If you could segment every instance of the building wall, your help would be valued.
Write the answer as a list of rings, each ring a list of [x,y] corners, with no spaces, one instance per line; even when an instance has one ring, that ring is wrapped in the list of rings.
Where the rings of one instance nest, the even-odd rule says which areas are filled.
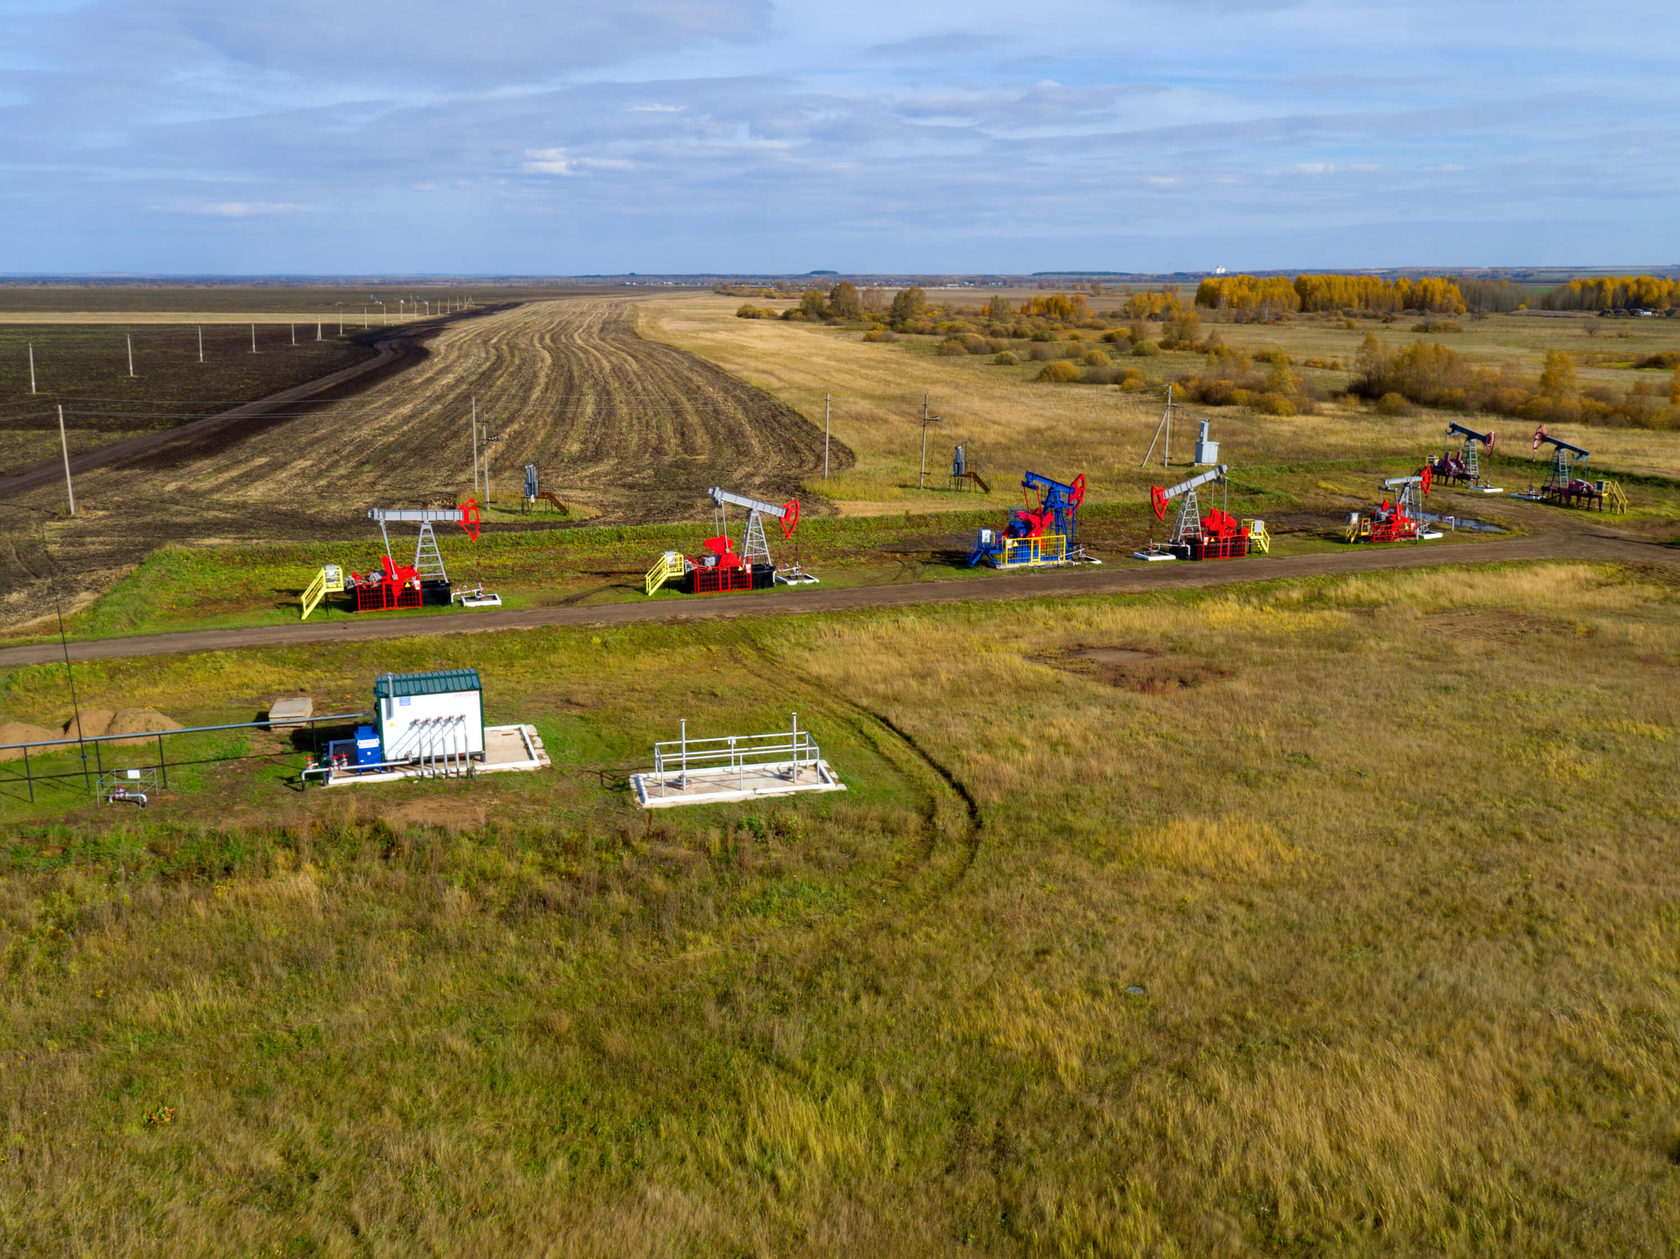
[[[393,697],[379,701],[379,723],[384,759],[394,761],[444,753],[480,753],[484,751],[481,693],[476,690],[450,693]]]

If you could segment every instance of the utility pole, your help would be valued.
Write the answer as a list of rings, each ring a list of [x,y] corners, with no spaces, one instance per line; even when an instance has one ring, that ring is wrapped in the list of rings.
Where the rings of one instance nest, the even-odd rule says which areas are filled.
[[[290,322],[290,337],[291,345],[296,347],[295,321]]]
[[[1144,467],[1148,465],[1156,444],[1164,438],[1162,467],[1170,466],[1170,439],[1172,415],[1176,405],[1173,399],[1173,385],[1169,383],[1167,387],[1166,405],[1160,422],[1144,459],[1139,466]]]
[[[825,393],[825,416],[824,431],[825,435],[824,452],[823,479],[827,480],[829,473],[829,445],[830,423],[831,394]]]
[[[132,346],[132,334],[125,334],[127,346],[128,367],[129,369],[128,374],[131,379],[135,377]]]
[[[204,361],[204,355],[202,326],[198,326],[197,330],[198,344],[198,360],[201,365]]]
[[[317,341],[319,342],[323,340],[323,334],[322,321],[320,317],[318,317],[317,324]]]
[[[30,392],[32,396],[37,393],[36,381],[35,364],[33,352],[32,340],[28,345],[28,351],[31,385]]]
[[[924,393],[924,403],[922,415],[922,434],[921,459],[919,475],[918,488],[925,488],[925,473],[927,432],[929,424],[942,422],[943,417],[929,415],[929,396]]]
[[[254,322],[250,325],[251,335],[251,353],[257,353],[257,348]]]
[[[472,417],[471,421],[472,431],[473,457],[473,491],[475,495],[479,492],[478,425],[476,405],[476,397],[475,393],[472,397]]]
[[[79,704],[75,688],[73,671],[65,633],[59,596],[56,565],[53,561],[48,547],[45,524],[42,520],[41,531],[43,554],[52,567],[54,580],[49,584],[52,590],[68,684],[72,701],[73,719],[77,733],[77,740],[84,777],[84,786],[92,791],[92,783],[89,778],[86,757],[85,735],[80,717]]]
[[[62,403],[58,403],[57,408],[57,415],[61,437],[61,447],[66,478],[66,484],[69,507],[69,516],[74,517],[76,513],[68,452],[67,441]]]

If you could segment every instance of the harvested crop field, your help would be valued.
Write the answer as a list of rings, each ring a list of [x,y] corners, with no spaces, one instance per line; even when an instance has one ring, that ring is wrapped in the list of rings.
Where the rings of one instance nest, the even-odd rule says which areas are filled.
[[[81,475],[76,485],[79,519],[62,520],[63,486],[43,486],[13,500],[31,510],[14,514],[0,545],[0,623],[15,624],[44,614],[44,582],[55,569],[72,604],[101,591],[154,547],[170,542],[353,537],[374,528],[363,516],[369,506],[451,506],[472,491],[472,407],[495,433],[492,468],[499,503],[516,502],[522,465],[537,462],[545,489],[587,509],[597,522],[634,523],[697,517],[709,509],[704,490],[714,483],[780,502],[821,465],[823,434],[791,407],[684,351],[640,339],[628,299],[590,296],[533,303],[448,323],[439,329],[422,360],[353,397],[308,410],[285,410],[152,449]],[[47,526],[48,558],[34,516],[60,516]],[[850,453],[837,444],[830,452],[834,467],[849,466]]]

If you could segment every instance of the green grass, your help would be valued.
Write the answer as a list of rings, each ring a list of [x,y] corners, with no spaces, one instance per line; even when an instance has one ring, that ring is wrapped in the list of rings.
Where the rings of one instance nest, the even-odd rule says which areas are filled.
[[[353,703],[383,669],[478,665],[492,720],[536,720],[557,763],[544,775],[299,793],[232,761],[139,817],[69,801],[5,814],[0,940],[6,983],[0,1036],[0,1222],[12,1253],[764,1253],[1663,1252],[1677,1233],[1674,888],[1680,608],[1673,585],[1614,569],[1549,565],[1260,586],[1206,593],[258,651],[78,666],[83,704],[153,704],[185,721],[243,712],[287,690]],[[769,728],[796,707],[853,790],[837,795],[642,816],[622,783],[684,714],[707,733]],[[61,669],[6,673],[0,714],[46,723],[65,705]],[[1113,665],[1070,648],[1161,653]]]
[[[335,562],[358,573],[377,566],[378,538],[353,541],[160,548],[90,607],[67,618],[68,632],[78,639],[202,629],[294,623],[300,614],[299,595],[322,565]],[[511,608],[646,601],[642,578],[659,554],[670,548],[696,555],[706,525],[487,529],[476,543],[454,533],[439,535],[440,551],[455,582],[483,583]],[[996,486],[992,495],[946,493],[945,512],[806,518],[792,543],[776,538],[771,551],[783,564],[797,556],[830,587],[843,587],[931,580],[990,580],[993,570],[967,567],[966,558],[977,529],[1002,526],[1019,498]],[[1370,473],[1351,460],[1247,470],[1231,482],[1230,509],[1243,516],[1269,518],[1277,556],[1343,549],[1339,521],[1355,505],[1373,499]],[[1140,498],[1130,503],[1091,502],[1082,510],[1080,539],[1109,563],[1121,563],[1149,537],[1164,537],[1171,524],[1156,521]],[[1501,521],[1514,533],[1524,526],[1495,504],[1443,497],[1430,508]],[[469,609],[427,609],[365,615],[389,617],[476,615]],[[30,632],[5,636],[9,642],[43,641],[52,636],[37,625]],[[1178,479],[1194,469],[1154,469],[1154,479]],[[315,618],[352,616],[341,600]],[[680,602],[693,597],[665,589],[653,598]],[[392,539],[399,560],[412,557],[402,537]],[[1481,535],[1455,534],[1449,545],[1487,540]],[[1286,521],[1304,510],[1316,514],[1310,523]]]

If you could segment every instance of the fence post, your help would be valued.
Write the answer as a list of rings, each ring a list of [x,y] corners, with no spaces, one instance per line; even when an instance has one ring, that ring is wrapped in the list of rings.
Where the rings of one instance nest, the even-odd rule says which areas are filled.
[[[159,769],[161,784],[164,789],[168,786],[164,747],[163,734],[159,731],[158,738]]]
[[[24,766],[25,768],[30,803],[34,803],[35,799],[33,789],[32,773],[30,764],[29,749],[27,745],[23,749]]]

